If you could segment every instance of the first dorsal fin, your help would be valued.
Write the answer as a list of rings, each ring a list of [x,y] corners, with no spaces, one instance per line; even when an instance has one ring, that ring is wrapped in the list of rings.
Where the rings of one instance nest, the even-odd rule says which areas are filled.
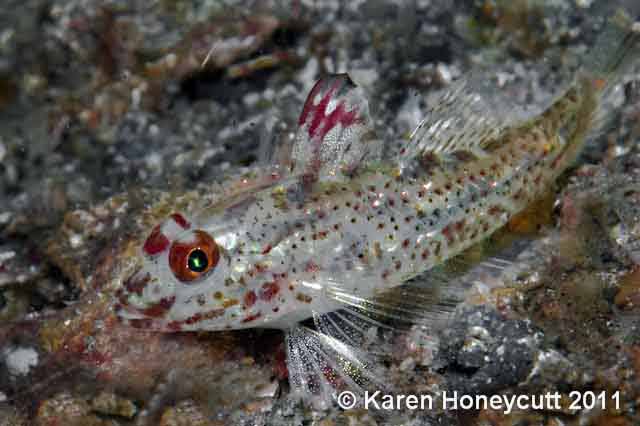
[[[379,158],[383,144],[375,138],[367,100],[362,90],[356,86],[347,74],[335,74],[320,79],[309,93],[298,122],[298,128],[292,151],[292,167],[294,174],[300,174],[313,181],[321,177],[337,177],[354,173],[359,166],[368,161]]]

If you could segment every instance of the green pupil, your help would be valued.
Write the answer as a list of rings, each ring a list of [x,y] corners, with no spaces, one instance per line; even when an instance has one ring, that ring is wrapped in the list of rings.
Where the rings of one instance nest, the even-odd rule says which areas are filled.
[[[200,249],[197,249],[192,251],[189,255],[188,260],[188,267],[191,271],[196,272],[202,272],[207,269],[208,263],[208,259],[206,253]]]

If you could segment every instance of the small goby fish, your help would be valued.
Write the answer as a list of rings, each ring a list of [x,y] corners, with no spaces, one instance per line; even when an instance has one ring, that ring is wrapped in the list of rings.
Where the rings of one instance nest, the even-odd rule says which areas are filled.
[[[305,101],[287,162],[269,172],[248,190],[237,190],[196,211],[176,212],[156,226],[139,249],[141,267],[125,280],[117,294],[116,313],[131,326],[163,332],[236,329],[257,327],[278,328],[286,332],[287,361],[292,388],[304,397],[316,397],[329,402],[338,387],[360,388],[373,379],[359,349],[370,326],[376,325],[381,317],[412,321],[429,316],[429,297],[423,297],[415,286],[400,299],[380,297],[405,286],[409,280],[424,274],[492,234],[546,191],[555,179],[574,162],[588,138],[602,124],[606,98],[636,55],[640,38],[631,19],[621,11],[616,15],[572,83],[543,112],[527,117],[498,113],[490,99],[470,77],[444,95],[394,156],[375,135],[365,96],[346,74],[332,75],[318,81]],[[442,283],[425,280],[424,295]],[[315,320],[315,330],[299,324],[310,317]]]

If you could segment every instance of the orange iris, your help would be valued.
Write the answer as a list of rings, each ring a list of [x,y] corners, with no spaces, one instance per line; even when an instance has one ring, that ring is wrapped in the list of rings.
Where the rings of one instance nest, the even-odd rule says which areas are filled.
[[[181,281],[188,282],[195,280],[215,267],[219,260],[219,252],[218,247],[213,238],[205,232],[200,230],[194,230],[194,240],[189,242],[175,241],[172,245],[169,254],[169,262],[171,269],[176,277]]]

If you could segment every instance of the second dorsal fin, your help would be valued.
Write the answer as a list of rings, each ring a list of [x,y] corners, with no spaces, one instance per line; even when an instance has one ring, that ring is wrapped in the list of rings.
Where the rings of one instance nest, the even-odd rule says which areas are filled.
[[[335,74],[320,79],[309,93],[298,122],[298,128],[292,152],[292,167],[294,174],[301,174],[308,180],[314,181],[321,176],[330,178],[354,173],[359,166],[365,162],[378,158],[382,149],[382,143],[374,136],[368,102],[362,90],[356,86],[347,74]]]
[[[481,73],[475,73],[456,82],[434,102],[423,119],[412,133],[408,142],[400,151],[399,161],[401,168],[405,168],[417,160],[429,155],[445,155],[463,151],[482,156],[485,148],[500,137],[505,130],[536,115],[533,111],[526,111],[499,94],[499,90],[488,83],[489,79]]]

